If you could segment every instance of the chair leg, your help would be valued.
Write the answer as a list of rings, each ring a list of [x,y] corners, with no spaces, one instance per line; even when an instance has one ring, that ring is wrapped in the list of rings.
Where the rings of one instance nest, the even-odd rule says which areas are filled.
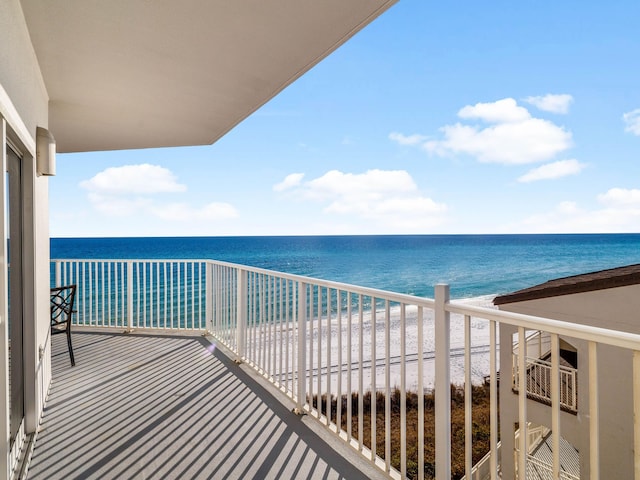
[[[67,333],[67,337],[68,349],[71,361],[71,365],[74,366],[75,366],[75,361],[72,347],[71,334],[69,330]]]

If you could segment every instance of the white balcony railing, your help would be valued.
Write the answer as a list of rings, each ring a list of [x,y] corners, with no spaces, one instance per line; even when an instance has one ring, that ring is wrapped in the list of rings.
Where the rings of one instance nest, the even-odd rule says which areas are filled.
[[[492,480],[498,479],[498,434],[497,329],[499,324],[517,326],[519,343],[524,343],[527,331],[537,330],[549,335],[551,347],[551,431],[559,431],[560,394],[559,335],[565,335],[589,342],[590,377],[597,378],[597,346],[610,344],[633,352],[634,411],[640,411],[640,336],[449,301],[448,285],[436,285],[434,300],[226,263],[210,261],[108,260],[56,260],[52,262],[52,278],[57,285],[73,283],[78,285],[77,324],[104,328],[194,330],[207,331],[236,358],[259,371],[293,400],[299,412],[306,412],[394,478],[425,478],[425,471],[434,469],[437,480],[451,479],[451,363],[463,352],[461,366],[465,388],[464,470],[467,478],[472,478],[472,373],[479,370],[473,350],[471,330],[480,324],[489,337],[480,350],[487,352],[491,403],[489,469]],[[424,457],[425,428],[417,428],[417,445],[408,445],[408,425],[406,408],[409,389],[417,392],[417,425],[425,423],[424,393],[428,376],[435,376],[435,462]],[[592,439],[588,452],[580,452],[590,459],[592,473],[598,471],[598,382],[590,380],[588,421]],[[398,413],[391,411],[391,397],[399,394],[399,440],[385,433],[383,444],[365,443],[364,437],[376,438],[378,431],[390,432]],[[518,471],[525,471],[533,461],[528,457],[527,435],[518,438]],[[518,377],[520,425],[527,424],[525,376]],[[384,393],[383,407],[372,401],[364,412],[366,391]],[[452,347],[451,328],[461,324],[462,344]],[[399,447],[399,463],[396,472],[391,463],[391,447]],[[560,478],[560,459],[557,453],[551,466],[555,478]],[[635,436],[635,463],[640,466],[640,433]],[[339,399],[353,393],[353,401],[322,402],[319,397]],[[518,371],[525,371],[527,366],[524,358],[518,358]],[[553,452],[560,452],[559,435],[554,436]],[[640,415],[634,417],[635,431],[640,432]],[[365,427],[365,418],[379,418]],[[417,453],[415,458],[407,458],[412,451]],[[640,471],[636,470],[635,479],[640,480]]]
[[[551,401],[552,367],[552,363],[541,359],[527,356],[525,370],[526,389],[528,397],[550,403]],[[561,365],[559,367],[560,405],[565,408],[573,412],[577,412],[577,369]],[[517,392],[520,384],[518,362],[518,354],[514,354],[512,368],[512,389]]]

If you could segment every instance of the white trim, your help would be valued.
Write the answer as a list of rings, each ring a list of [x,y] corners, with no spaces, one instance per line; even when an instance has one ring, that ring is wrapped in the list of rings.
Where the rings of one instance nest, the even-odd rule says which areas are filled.
[[[0,117],[3,117],[21,144],[25,147],[29,154],[35,158],[35,140],[22,120],[9,96],[0,83]],[[18,147],[13,143],[11,143],[12,148],[17,150],[17,153],[23,154],[27,153],[21,150],[23,149]],[[3,133],[3,145],[7,140],[8,132]]]
[[[27,433],[34,433],[38,425],[40,393],[37,369],[38,357],[38,335],[37,280],[36,221],[36,171],[35,158],[30,155],[24,155],[21,159],[22,251],[22,264],[23,341],[24,389],[24,411]]]
[[[6,186],[5,175],[7,163],[6,145],[7,121],[0,115],[0,168],[3,174],[0,184],[0,356],[0,407],[0,478],[10,478],[10,427],[9,412],[10,406],[8,345],[8,284],[7,251]],[[2,95],[4,91],[0,91],[0,107],[2,107]]]

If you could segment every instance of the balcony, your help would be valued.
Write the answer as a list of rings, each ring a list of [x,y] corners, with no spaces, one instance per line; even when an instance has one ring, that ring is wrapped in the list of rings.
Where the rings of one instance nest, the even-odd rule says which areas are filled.
[[[598,346],[609,345],[633,352],[634,405],[640,410],[640,336],[451,302],[445,285],[437,286],[434,300],[214,261],[52,261],[52,277],[56,284],[78,284],[76,349],[77,367],[69,368],[65,350],[54,343],[54,379],[30,469],[33,478],[64,478],[82,471],[99,476],[107,473],[228,477],[283,478],[330,476],[356,478],[363,464],[387,478],[452,478],[452,448],[461,443],[456,459],[463,460],[465,478],[477,478],[473,409],[472,382],[488,372],[491,408],[486,478],[499,479],[498,426],[498,329],[501,324],[517,328],[519,340],[525,341],[527,329],[548,333],[551,347],[550,379],[560,379],[559,335],[588,341],[590,362],[596,365]],[[598,383],[589,381],[589,428],[594,440],[583,454],[592,465],[591,478],[598,478],[600,455],[598,436]],[[464,388],[464,428],[452,436],[450,383],[459,370]],[[549,382],[549,423],[554,431],[560,431],[561,391],[558,381]],[[529,472],[536,460],[531,457],[526,434],[517,441],[517,470]],[[557,479],[562,466],[560,435],[549,438],[552,459],[549,468]],[[527,424],[525,376],[518,378],[520,424]],[[408,420],[408,398],[415,396],[418,411],[415,424]],[[356,459],[329,452],[323,439],[330,437],[341,454],[356,454]],[[474,343],[472,329],[485,331],[487,345]],[[364,404],[369,391],[381,394],[384,402]],[[429,412],[434,418],[434,429],[420,428]],[[425,391],[435,390],[434,406],[427,404]],[[433,457],[425,454],[425,446],[436,445]],[[521,372],[528,368],[524,357],[517,360]],[[395,393],[400,396],[397,408],[390,403]],[[370,442],[382,432],[383,442]],[[313,426],[311,434],[299,425]],[[344,401],[316,401],[322,397]],[[636,418],[636,431],[640,433],[640,418]],[[397,435],[392,434],[391,424],[397,425]],[[417,429],[415,440],[407,433]]]

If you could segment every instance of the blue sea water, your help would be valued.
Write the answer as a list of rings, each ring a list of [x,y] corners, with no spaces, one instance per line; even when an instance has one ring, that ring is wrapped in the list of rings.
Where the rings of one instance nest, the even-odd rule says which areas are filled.
[[[208,259],[224,261],[421,296],[433,297],[433,285],[444,282],[451,285],[451,296],[455,299],[488,296],[506,293],[557,278],[640,262],[640,234],[586,234],[582,235],[439,235],[236,237],[106,238],[51,238],[51,259]]]

